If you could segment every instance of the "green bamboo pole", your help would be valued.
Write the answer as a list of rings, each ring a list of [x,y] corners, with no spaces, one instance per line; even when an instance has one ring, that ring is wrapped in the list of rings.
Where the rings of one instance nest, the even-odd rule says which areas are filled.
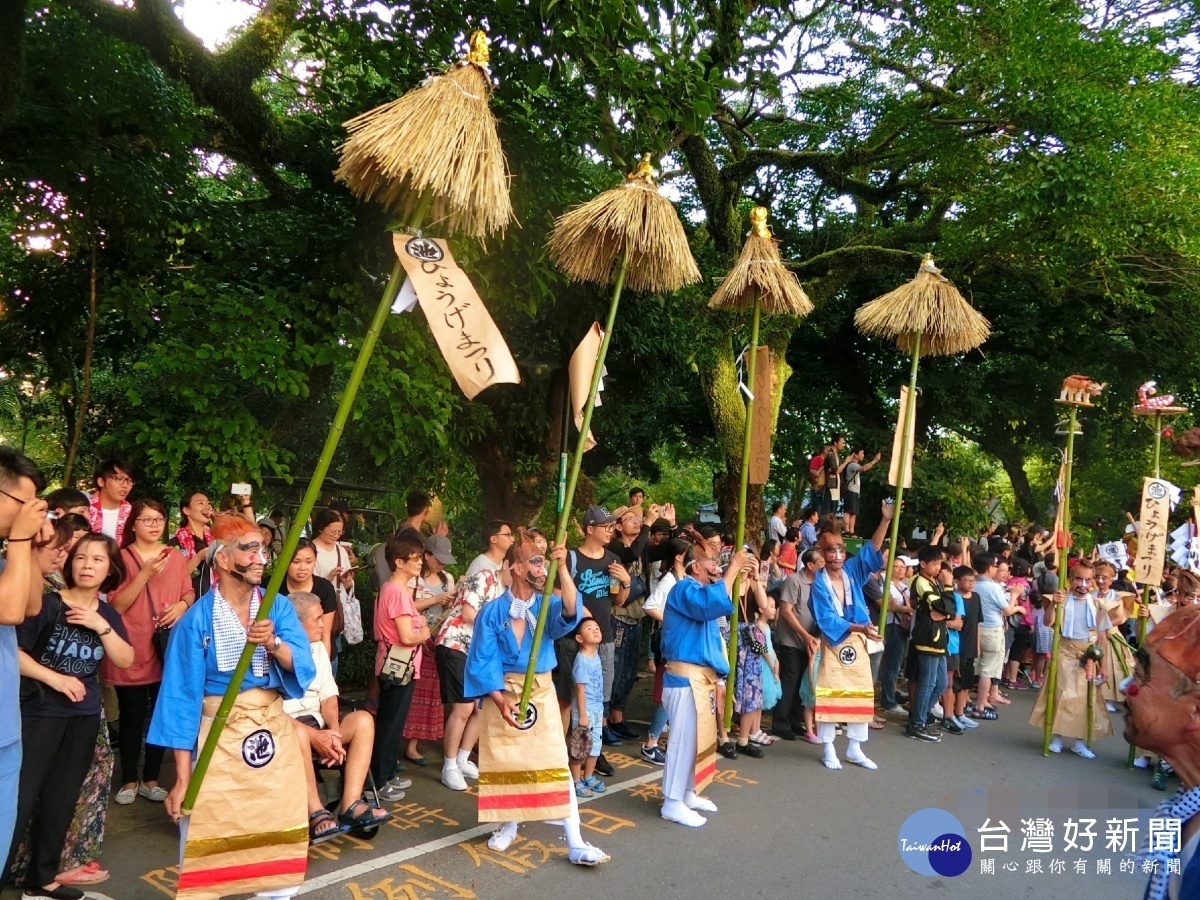
[[[908,399],[902,429],[900,448],[900,460],[898,470],[898,483],[896,489],[894,511],[890,527],[890,534],[887,564],[884,571],[884,580],[878,629],[881,639],[884,635],[890,601],[890,590],[893,566],[898,553],[898,533],[904,493],[905,470],[908,465],[908,458],[913,449],[909,445],[909,437],[916,404],[916,390],[922,333],[918,331],[915,336],[911,364]]]
[[[1070,408],[1066,448],[1062,505],[1062,531],[1066,535],[1059,556],[1060,590],[1069,587],[1070,576],[1067,570],[1070,547],[1070,500],[1073,465],[1073,452],[1078,408],[1073,403]],[[1046,692],[1045,715],[1042,752],[1044,757],[1049,755],[1049,746],[1052,739],[1055,708],[1055,694],[1062,629],[1063,611],[1061,607],[1056,610],[1053,632],[1051,661],[1044,688]]]
[[[594,409],[619,303],[629,268],[629,246],[623,252],[613,290],[603,335],[592,377],[587,403],[585,407],[561,509],[559,512],[555,535],[555,545],[562,546],[566,540],[566,531]],[[549,607],[558,568],[558,561],[552,558],[549,564],[518,710],[518,721],[524,722],[535,678],[537,658],[544,635]]]
[[[364,339],[357,359],[341,399],[321,454],[290,528],[279,558],[263,596],[256,620],[260,621],[268,617],[306,523],[315,505],[375,346],[405,277],[403,266],[397,258],[382,297]],[[183,815],[190,815],[217,744],[250,664],[256,646],[248,642],[242,652],[217,711],[207,738],[196,760],[181,809]],[[432,194],[425,194],[415,209],[409,227],[414,230],[419,228],[432,203]]]
[[[1154,414],[1154,475],[1156,479],[1161,477],[1162,412],[1156,410]],[[1142,646],[1145,640],[1149,624],[1149,617],[1139,617],[1137,629],[1138,646]],[[1136,756],[1136,745],[1130,744],[1127,753],[1127,768],[1133,769]],[[1148,584],[1143,586],[1141,602],[1145,606],[1149,605],[1152,587]]]
[[[735,553],[742,549],[745,541],[746,511],[754,407],[757,352],[761,315],[761,302],[756,294],[753,311],[751,335],[746,370],[748,394],[743,440],[739,487],[738,514],[734,546]],[[732,724],[734,693],[733,687],[736,674],[740,601],[741,573],[735,577],[732,592],[732,613],[730,619],[730,631],[727,655],[730,675],[726,691],[724,714],[724,727],[727,732]]]

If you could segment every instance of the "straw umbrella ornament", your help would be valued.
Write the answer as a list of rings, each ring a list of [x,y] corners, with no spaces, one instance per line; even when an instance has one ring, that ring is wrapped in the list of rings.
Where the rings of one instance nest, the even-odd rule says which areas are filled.
[[[913,449],[908,442],[915,414],[916,388],[920,356],[925,355],[957,355],[979,347],[990,335],[990,324],[985,317],[972,307],[935,265],[930,254],[926,254],[916,276],[904,285],[865,304],[855,313],[855,324],[864,335],[891,339],[902,350],[911,354],[911,363],[908,398],[901,427],[894,515],[891,524],[888,560],[885,568],[884,597],[889,596],[892,568],[897,552],[899,521],[909,456]],[[886,602],[881,607],[878,630],[882,636],[886,626]]]
[[[601,378],[623,288],[649,293],[672,292],[701,279],[678,214],[671,202],[658,192],[649,153],[624,182],[559,217],[547,243],[551,261],[573,281],[612,286],[610,303],[568,478],[555,532],[555,545],[563,544]],[[525,721],[535,676],[535,669],[559,562],[550,560],[518,711],[519,721]]]
[[[752,312],[751,333],[746,366],[748,391],[740,473],[738,512],[734,548],[742,548],[745,539],[746,509],[748,491],[752,427],[756,398],[752,393],[755,383],[759,329],[762,314],[802,317],[812,311],[813,306],[796,277],[784,264],[777,244],[767,224],[768,209],[758,206],[750,212],[751,228],[738,259],[709,301],[710,309]],[[728,649],[730,672],[735,671],[737,662],[737,637],[741,574],[734,583],[734,603]],[[724,717],[726,730],[731,726],[734,691],[727,691]]]
[[[489,105],[491,90],[487,36],[476,30],[469,38],[469,53],[444,74],[434,75],[402,97],[346,122],[350,137],[340,149],[340,164],[335,174],[358,198],[378,202],[401,217],[400,225],[417,233],[429,215],[447,234],[460,233],[479,238],[503,229],[512,217],[507,168]],[[263,597],[257,619],[267,618],[304,527],[315,505],[378,338],[406,275],[398,259],[366,334],[322,450]],[[250,662],[254,645],[246,644],[198,757],[181,810],[186,815],[191,811],[212,756]]]

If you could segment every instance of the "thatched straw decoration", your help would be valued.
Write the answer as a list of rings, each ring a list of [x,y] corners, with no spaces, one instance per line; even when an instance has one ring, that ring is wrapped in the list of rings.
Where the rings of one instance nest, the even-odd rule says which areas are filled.
[[[726,276],[709,302],[709,308],[731,310],[751,310],[756,300],[761,303],[762,312],[767,315],[785,314],[800,317],[813,311],[813,306],[794,274],[784,265],[777,245],[766,222],[767,210],[763,207],[755,207],[750,214],[751,228],[738,259],[733,268]]]
[[[855,324],[863,334],[893,339],[901,350],[911,353],[917,332],[921,334],[920,355],[955,355],[976,348],[986,340],[990,333],[990,322],[970,305],[948,279],[943,277],[928,254],[914,279],[894,290],[862,306],[855,314]]]
[[[548,243],[551,260],[573,280],[607,284],[613,279],[619,258],[628,245],[630,255],[626,285],[632,290],[649,293],[674,291],[701,278],[678,215],[671,202],[658,192],[647,156],[623,185],[605,192],[559,217]]]
[[[491,89],[487,67],[487,38],[479,30],[470,36],[470,54],[444,75],[433,76],[398,99],[345,122],[351,136],[340,149],[341,161],[335,174],[358,198],[377,201],[402,218],[409,217],[425,193],[434,197],[425,223],[436,223],[441,234],[460,232],[480,238],[504,228],[512,217],[507,167],[489,104]]]

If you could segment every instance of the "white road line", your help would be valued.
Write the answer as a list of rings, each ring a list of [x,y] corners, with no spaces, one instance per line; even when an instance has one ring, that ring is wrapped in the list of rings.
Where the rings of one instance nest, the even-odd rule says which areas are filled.
[[[351,878],[355,878],[423,856],[493,832],[497,827],[495,823],[488,823],[407,848],[367,861],[345,867],[305,881],[297,893],[305,894],[336,885]],[[662,771],[658,770],[611,786],[605,794],[578,801],[581,805],[600,800],[643,784],[661,779]]]

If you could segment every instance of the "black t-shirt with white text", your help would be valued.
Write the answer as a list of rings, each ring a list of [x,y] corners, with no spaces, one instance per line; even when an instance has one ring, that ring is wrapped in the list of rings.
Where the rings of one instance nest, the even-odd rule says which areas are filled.
[[[614,641],[611,619],[613,604],[613,596],[610,592],[611,577],[608,571],[609,566],[619,561],[615,554],[606,549],[600,558],[592,559],[576,550],[569,554],[568,561],[573,561],[572,574],[578,592],[586,607],[599,625],[604,643],[610,643]]]
[[[44,595],[40,613],[27,619],[17,627],[18,646],[37,662],[53,671],[80,679],[85,688],[85,697],[77,704],[64,694],[42,683],[38,683],[39,690],[24,692],[21,702],[21,716],[28,718],[55,718],[100,715],[101,709],[101,695],[97,674],[104,652],[101,639],[97,633],[85,627],[70,624],[65,616],[69,607],[57,592]],[[120,615],[101,599],[97,610],[115,632],[127,640],[128,636]]]

